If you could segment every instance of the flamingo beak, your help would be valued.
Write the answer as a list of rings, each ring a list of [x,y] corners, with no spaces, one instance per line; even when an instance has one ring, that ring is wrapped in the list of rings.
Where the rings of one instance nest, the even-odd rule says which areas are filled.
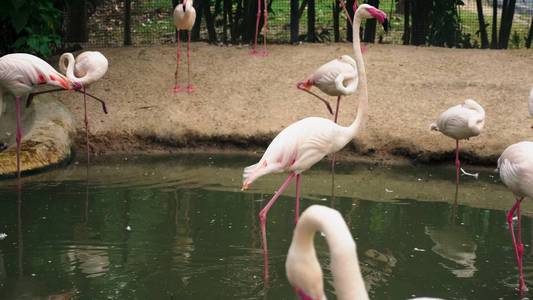
[[[385,31],[386,32],[388,32],[389,26],[389,22],[386,13],[378,9],[372,7],[367,9],[370,14],[378,21],[382,24]]]
[[[77,91],[81,89],[82,87],[82,85],[78,82],[72,82],[72,89]]]

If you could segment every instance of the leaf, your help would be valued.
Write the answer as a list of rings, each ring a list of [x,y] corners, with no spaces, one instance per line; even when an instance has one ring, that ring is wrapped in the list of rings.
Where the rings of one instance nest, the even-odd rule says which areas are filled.
[[[27,25],[29,16],[30,14],[29,10],[21,9],[23,10],[17,10],[13,12],[12,11],[11,17],[12,25],[16,32],[16,33],[20,33],[21,30]]]
[[[27,40],[27,37],[25,36],[21,36],[23,37],[20,37],[16,40],[12,46],[14,48],[19,48],[23,45],[26,44]]]

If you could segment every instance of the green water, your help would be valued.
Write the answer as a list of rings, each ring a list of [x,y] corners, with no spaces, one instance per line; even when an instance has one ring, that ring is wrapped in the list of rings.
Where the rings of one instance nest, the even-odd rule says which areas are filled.
[[[297,299],[285,276],[284,263],[293,229],[294,205],[293,189],[289,189],[272,209],[268,218],[269,266],[270,281],[266,285],[263,279],[263,259],[257,213],[284,179],[283,174],[261,178],[248,192],[240,192],[240,176],[243,167],[256,161],[255,157],[192,155],[183,155],[162,157],[129,157],[101,158],[93,162],[88,177],[83,163],[24,178],[22,192],[18,196],[14,180],[0,181],[0,233],[8,234],[0,243],[0,299],[98,299]],[[455,209],[452,203],[455,197],[454,170],[451,166],[431,167],[388,167],[360,164],[340,163],[336,180],[336,199],[332,202],[328,164],[324,162],[304,174],[302,208],[315,204],[335,206],[345,218],[357,242],[359,258],[371,299],[405,299],[412,296],[430,296],[451,299],[518,299],[515,290],[517,275],[512,246],[505,220],[505,210],[513,204],[512,196],[497,180],[498,176],[489,169],[480,169],[480,181],[465,177],[458,195],[459,206]],[[531,218],[524,216],[522,225],[525,250],[526,277],[531,280],[533,261],[531,243],[533,232]],[[335,299],[328,269],[327,244],[318,236],[317,247],[325,273],[328,298]],[[525,202],[524,215],[531,215],[532,209]]]

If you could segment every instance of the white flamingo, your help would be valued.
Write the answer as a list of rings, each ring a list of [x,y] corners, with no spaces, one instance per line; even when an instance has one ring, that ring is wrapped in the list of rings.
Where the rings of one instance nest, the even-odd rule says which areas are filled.
[[[89,131],[86,96],[86,87],[102,78],[106,73],[108,69],[108,61],[104,55],[97,51],[87,51],[78,55],[75,59],[72,53],[65,53],[61,55],[59,62],[59,70],[63,73],[71,80],[80,83],[82,86],[82,90],[84,94],[84,119],[86,134],[86,140],[87,162],[89,163],[90,156],[89,145]]]
[[[338,211],[324,206],[312,205],[303,212],[300,220],[296,226],[286,260],[286,275],[291,285],[302,300],[326,300],[323,285],[323,274],[314,246],[314,234],[319,231],[324,234],[330,251],[330,267],[333,278],[333,285],[338,300],[365,300],[369,299],[359,264],[355,242],[346,223]],[[428,300],[438,298],[414,298],[420,300],[426,299]]]
[[[382,23],[386,21],[386,14],[373,6],[365,4],[359,7],[355,14],[353,25],[354,36],[353,43],[353,49],[360,79],[362,97],[359,104],[356,117],[352,124],[347,127],[340,126],[330,120],[317,117],[309,117],[291,124],[279,133],[273,140],[258,163],[245,168],[243,176],[243,190],[247,189],[258,178],[270,173],[290,172],[289,176],[259,214],[264,249],[267,253],[266,232],[266,219],[268,211],[291,181],[296,177],[296,221],[298,220],[301,173],[311,167],[327,155],[338,151],[356,137],[365,121],[368,107],[368,96],[366,74],[360,46],[359,33],[360,24],[362,19],[375,18]]]
[[[504,151],[498,160],[498,168],[502,182],[512,191],[516,198],[516,202],[507,215],[507,220],[512,238],[516,258],[519,270],[519,290],[522,291],[526,288],[523,273],[522,259],[524,248],[521,237],[521,220],[520,205],[522,200],[526,197],[533,199],[533,142],[528,141],[524,141],[509,146]],[[515,236],[513,226],[513,217],[516,212],[518,222],[517,227],[517,239]]]
[[[436,122],[431,124],[431,130],[439,131],[445,135],[456,140],[456,156],[455,160],[456,168],[456,184],[459,185],[459,171],[461,170],[463,174],[473,176],[477,178],[477,174],[471,174],[466,172],[460,168],[459,151],[459,140],[476,136],[480,134],[485,122],[485,111],[474,99],[467,99],[461,104],[451,107],[440,115]]]
[[[16,151],[17,155],[17,176],[20,177],[20,159],[21,141],[23,135],[21,121],[21,108],[20,101],[22,97],[28,97],[29,100],[35,94],[34,90],[36,86],[45,84],[56,86],[62,89],[68,90],[72,89],[79,90],[81,85],[68,79],[43,60],[35,56],[24,53],[6,54],[0,58],[0,103],[2,103],[2,98],[8,93],[12,94],[15,98],[16,104],[16,140],[17,146]]]
[[[175,81],[174,92],[176,93],[181,91],[181,88],[178,84],[178,72],[180,61],[180,30],[187,30],[188,37],[187,46],[188,80],[187,92],[190,93],[194,91],[193,87],[190,82],[190,47],[191,31],[194,25],[196,16],[196,12],[193,6],[193,0],[184,0],[183,3],[177,5],[175,9],[174,8],[173,18],[177,31],[177,40],[178,44],[177,53],[177,64],[175,74]]]

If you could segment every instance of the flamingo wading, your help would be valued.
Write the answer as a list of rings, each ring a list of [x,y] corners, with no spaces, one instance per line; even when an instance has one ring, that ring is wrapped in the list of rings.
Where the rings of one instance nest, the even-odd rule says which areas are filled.
[[[86,140],[87,162],[89,163],[90,158],[89,141],[89,130],[87,109],[86,88],[91,84],[102,78],[106,73],[108,69],[108,61],[104,55],[97,51],[87,51],[78,55],[75,59],[72,53],[65,53],[61,55],[59,62],[59,70],[63,73],[71,80],[81,84],[84,95],[84,119],[86,135]]]
[[[20,167],[20,157],[21,143],[23,135],[21,120],[21,106],[20,102],[22,97],[26,97],[31,98],[36,86],[45,84],[55,86],[65,90],[79,90],[82,86],[78,83],[70,80],[58,72],[51,66],[43,60],[33,55],[24,53],[6,54],[0,58],[0,98],[9,93],[15,97],[16,105],[16,151],[17,177],[20,177],[21,168]]]
[[[507,215],[507,221],[512,238],[514,249],[519,271],[519,290],[522,292],[525,288],[522,260],[524,249],[521,237],[521,220],[520,205],[522,200],[526,197],[533,199],[533,142],[529,141],[524,141],[509,146],[504,151],[498,160],[498,166],[500,177],[503,183],[512,191],[515,196],[516,201]],[[517,236],[515,237],[513,225],[513,217],[516,212],[517,218]]]
[[[462,170],[463,174],[473,176],[477,178],[477,174],[471,174],[466,172],[460,168],[459,151],[459,140],[476,136],[480,134],[485,122],[485,111],[474,99],[467,99],[461,104],[451,107],[440,115],[436,122],[431,124],[431,130],[439,131],[445,135],[456,140],[456,155],[455,159],[456,169],[456,187],[459,183],[459,172]]]
[[[368,104],[368,96],[366,74],[360,46],[359,33],[360,24],[362,19],[375,18],[383,24],[386,19],[386,14],[373,6],[365,4],[356,9],[353,25],[354,35],[353,48],[359,75],[362,95],[357,112],[356,118],[350,126],[346,127],[341,126],[328,119],[316,117],[309,117],[293,123],[280,132],[269,145],[259,162],[244,169],[242,190],[247,189],[258,178],[270,173],[290,172],[290,174],[272,198],[261,211],[259,215],[264,250],[267,254],[266,231],[266,217],[271,207],[292,180],[296,177],[296,221],[298,220],[299,208],[299,199],[301,179],[301,173],[311,167],[327,155],[336,152],[341,149],[358,135],[366,119]]]
[[[175,78],[174,93],[180,92],[181,88],[178,84],[178,72],[180,61],[180,30],[187,30],[188,39],[187,42],[187,61],[188,67],[187,71],[188,75],[188,79],[187,92],[189,93],[193,92],[194,88],[191,84],[190,77],[190,49],[191,31],[194,25],[196,17],[196,12],[193,6],[193,0],[184,0],[183,3],[177,5],[175,9],[174,8],[173,18],[177,31],[177,64],[175,74]]]

